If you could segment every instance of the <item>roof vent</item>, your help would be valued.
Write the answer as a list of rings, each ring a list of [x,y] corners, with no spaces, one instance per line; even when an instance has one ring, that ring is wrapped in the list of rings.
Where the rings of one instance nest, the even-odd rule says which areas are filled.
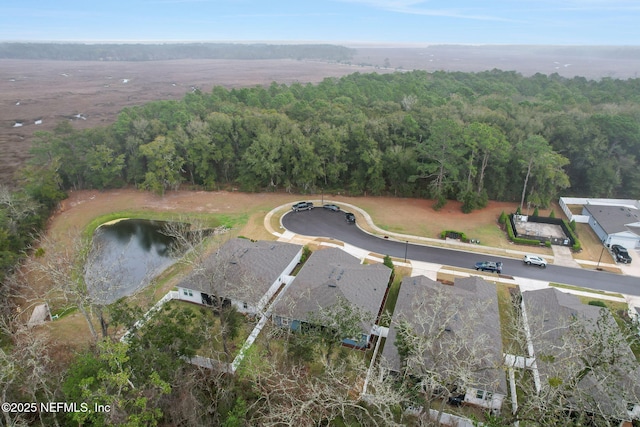
[[[338,286],[333,282],[332,282],[328,284],[328,287],[332,288],[336,288]]]

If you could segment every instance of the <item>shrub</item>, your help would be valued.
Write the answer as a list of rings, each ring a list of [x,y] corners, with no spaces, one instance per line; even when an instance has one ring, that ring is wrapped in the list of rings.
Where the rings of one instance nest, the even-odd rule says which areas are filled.
[[[502,211],[500,215],[498,220],[500,224],[506,224],[507,220],[508,222],[508,217],[504,211]]]
[[[537,217],[539,216],[539,211],[538,207],[535,207],[534,211],[532,216]]]
[[[576,228],[576,224],[575,220],[571,220],[571,222],[569,223],[569,227],[575,234]]]
[[[299,262],[302,264],[306,261],[311,254],[311,251],[308,246],[304,246],[303,249],[303,251]]]
[[[434,204],[433,209],[437,211],[441,210],[446,204],[447,203],[447,199],[442,195],[439,195],[436,199],[436,203]]]
[[[394,265],[392,260],[390,256],[386,254],[383,260],[383,264],[393,270],[394,270]]]
[[[567,224],[566,220],[563,220],[563,222],[570,234],[570,236],[574,243],[572,247],[572,248],[575,252],[579,252],[581,249],[581,244],[575,232],[575,220],[572,220],[571,223]],[[571,226],[573,223],[573,227]]]
[[[598,300],[592,300],[588,302],[588,305],[600,307],[606,308],[606,304],[602,301]]]
[[[552,209],[549,215],[549,218],[556,218],[555,211],[553,210]]]
[[[445,230],[440,233],[440,238],[444,239],[449,235],[451,234],[458,235],[458,238],[463,242],[468,242],[468,239],[465,233],[453,230]]]

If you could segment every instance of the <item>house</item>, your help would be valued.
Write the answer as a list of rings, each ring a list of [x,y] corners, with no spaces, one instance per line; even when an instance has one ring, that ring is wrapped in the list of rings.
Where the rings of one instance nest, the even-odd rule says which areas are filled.
[[[582,214],[589,217],[589,224],[594,231],[605,245],[609,247],[614,244],[620,245],[630,249],[640,248],[640,209],[632,205],[607,205],[585,204],[583,208]]]
[[[382,354],[384,363],[391,372],[404,373],[405,366],[410,372],[420,370],[450,377],[461,375],[467,378],[452,380],[463,384],[463,390],[457,389],[456,393],[463,394],[465,403],[496,411],[500,410],[507,393],[506,377],[502,367],[502,343],[496,286],[478,277],[457,278],[452,286],[439,283],[424,276],[404,277],[401,285],[394,313]],[[396,344],[402,325],[408,325],[413,334],[424,341],[423,351],[418,357],[419,361],[410,366],[411,362],[402,359]]]
[[[567,409],[581,408],[605,418],[629,421],[640,418],[640,366],[609,310],[601,307],[583,304],[578,297],[552,288],[522,292],[522,310],[528,326],[528,340],[529,354],[534,360],[537,393],[563,390],[564,398],[569,402]],[[566,384],[567,388],[559,387]]]
[[[178,284],[179,299],[204,305],[233,304],[239,312],[251,314],[260,314],[282,285],[291,279],[290,274],[299,262],[302,254],[302,246],[288,243],[269,241],[253,241],[241,238],[233,238],[226,242],[217,250],[204,259],[201,265],[197,265],[191,273]]]
[[[371,320],[363,323],[361,337],[345,337],[343,343],[357,347],[366,347],[370,341],[375,321],[378,317],[387,294],[388,286],[392,270],[381,264],[364,265],[359,259],[337,248],[328,248],[316,251],[311,255],[292,282],[272,308],[273,320],[277,325],[289,327],[295,330],[299,329],[302,323],[306,323],[316,314],[322,310],[336,305],[341,299],[359,308],[370,316]]]

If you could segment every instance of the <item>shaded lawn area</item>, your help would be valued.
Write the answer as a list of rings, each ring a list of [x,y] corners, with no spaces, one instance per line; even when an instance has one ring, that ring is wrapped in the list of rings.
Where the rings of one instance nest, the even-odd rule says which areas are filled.
[[[390,327],[391,318],[394,312],[402,281],[404,277],[410,276],[412,268],[395,266],[395,276],[388,293],[387,297],[380,321],[380,325],[386,327]]]
[[[525,343],[517,339],[519,330],[519,319],[512,298],[512,293],[520,290],[514,285],[498,284],[497,287],[498,305],[501,327],[501,332],[503,352],[518,355],[526,355]]]
[[[222,331],[219,316],[212,310],[206,307],[183,301],[172,300],[166,304],[172,307],[176,307],[186,309],[192,312],[198,317],[204,317],[210,327],[206,332],[207,337],[200,348],[196,352],[197,356],[207,357],[219,360],[225,360],[225,357],[221,335]],[[256,323],[251,317],[244,315],[240,315],[242,320],[237,336],[228,342],[228,347],[230,351],[230,362],[235,358],[253,329]]]
[[[326,349],[318,342],[309,345],[295,346],[296,340],[303,340],[299,332],[293,332],[285,328],[279,327],[269,321],[264,327],[262,331],[254,343],[250,352],[257,357],[268,360],[270,364],[284,363],[289,364],[302,364],[312,374],[319,374],[324,371]],[[373,345],[368,350],[361,350],[337,344],[332,351],[331,363],[347,360],[361,360],[368,366],[373,354]]]

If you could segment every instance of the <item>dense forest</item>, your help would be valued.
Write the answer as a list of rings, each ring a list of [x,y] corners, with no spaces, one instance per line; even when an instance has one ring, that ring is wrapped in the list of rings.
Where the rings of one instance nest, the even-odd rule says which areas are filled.
[[[312,59],[336,61],[347,61],[353,56],[353,50],[342,46],[317,44],[311,45],[298,44],[294,45],[214,43],[186,43],[140,44],[130,43],[108,44],[29,43],[6,42],[0,44],[0,58],[13,59],[59,60],[75,61],[79,60],[90,61],[145,61],[191,59]]]
[[[283,190],[299,192],[344,191],[355,196],[387,194],[406,197],[430,197],[443,206],[447,199],[463,200],[465,212],[483,206],[488,199],[523,201],[543,207],[560,194],[599,197],[639,198],[640,192],[640,170],[637,163],[640,152],[640,79],[589,81],[585,79],[540,75],[527,78],[513,72],[452,73],[417,71],[384,75],[356,74],[311,85],[291,84],[229,90],[218,86],[209,93],[191,92],[180,101],[159,101],[123,110],[113,126],[77,132],[65,121],[54,132],[35,135],[31,175],[54,174],[62,189],[109,188],[131,185],[159,192],[186,184],[210,190],[233,185],[247,191]]]

